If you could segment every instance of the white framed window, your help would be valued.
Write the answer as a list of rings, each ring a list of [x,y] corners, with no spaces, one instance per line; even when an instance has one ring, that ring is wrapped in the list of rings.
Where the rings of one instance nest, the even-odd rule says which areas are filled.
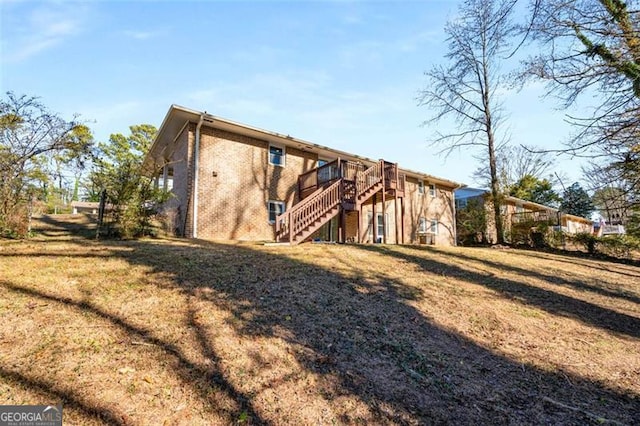
[[[426,218],[422,217],[419,218],[418,231],[419,233],[424,234],[427,232],[427,222]]]
[[[171,191],[173,188],[173,181],[174,171],[173,167],[168,166],[170,167],[167,167],[167,177],[165,183],[164,183],[166,192],[167,191]]]
[[[373,227],[376,226],[377,236],[381,243],[383,235],[389,237],[390,224],[389,220],[389,216],[388,212],[384,217],[385,221],[383,224],[383,213],[377,213],[377,217],[375,223],[373,221],[373,216],[372,212],[367,214],[368,224],[367,231],[368,237],[371,241],[373,238]],[[384,235],[385,226],[386,224],[386,235]]]
[[[272,224],[276,222],[276,217],[281,214],[285,212],[285,203],[280,201],[271,201],[271,200],[267,202],[268,214],[268,221]]]
[[[419,182],[418,180],[418,194],[424,194],[425,190],[425,185],[424,181],[420,180]]]
[[[434,184],[430,184],[429,187],[429,195],[432,197],[436,197],[436,185]]]
[[[429,232],[430,233],[434,235],[438,235],[438,223],[439,223],[437,219],[430,219],[430,223]]]
[[[269,144],[269,164],[284,167],[285,165],[286,152],[284,146],[280,146]]]

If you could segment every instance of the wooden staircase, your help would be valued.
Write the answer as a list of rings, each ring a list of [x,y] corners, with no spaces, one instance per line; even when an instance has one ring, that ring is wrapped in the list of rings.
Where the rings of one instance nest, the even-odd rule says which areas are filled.
[[[339,179],[325,188],[319,188],[313,193],[287,211],[276,217],[276,240],[280,242],[287,241],[292,244],[296,244],[303,241],[337,214],[339,213],[341,204],[343,188],[343,180]]]
[[[338,159],[300,175],[298,182],[298,194],[301,201],[276,218],[275,230],[276,242],[288,242],[293,245],[298,244],[308,238],[321,227],[341,212],[356,210],[376,193],[385,190],[385,176],[391,182],[390,175],[393,171],[393,177],[397,183],[399,175],[402,180],[402,188],[404,188],[404,175],[397,174],[397,165],[382,160],[367,169],[360,163]]]

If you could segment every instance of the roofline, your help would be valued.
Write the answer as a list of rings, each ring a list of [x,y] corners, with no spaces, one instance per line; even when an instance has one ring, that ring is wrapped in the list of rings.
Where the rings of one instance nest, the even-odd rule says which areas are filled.
[[[575,215],[564,213],[559,209],[534,202],[527,200],[522,199],[512,196],[505,196],[505,199],[509,201],[526,203],[526,204],[535,206],[542,209],[547,210],[553,211],[557,213],[560,212],[565,216],[566,216],[591,222],[593,221],[590,219]],[[489,190],[478,188],[472,188],[468,187],[468,189],[476,190],[480,191],[484,191],[483,193],[475,196],[474,197],[487,195],[491,194]],[[471,196],[466,198],[472,198]]]
[[[314,143],[287,135],[245,124],[207,113],[206,111],[202,112],[172,103],[159,129],[156,137],[144,160],[144,168],[152,167],[150,156],[164,138],[164,131],[173,117],[180,113],[189,117],[189,122],[197,122],[202,115],[204,119],[204,126],[227,130],[246,135],[264,139],[291,147],[318,153],[323,152],[332,154],[338,157],[375,164],[379,161]],[[399,167],[400,171],[417,178],[456,189],[467,186],[464,184],[416,171]]]

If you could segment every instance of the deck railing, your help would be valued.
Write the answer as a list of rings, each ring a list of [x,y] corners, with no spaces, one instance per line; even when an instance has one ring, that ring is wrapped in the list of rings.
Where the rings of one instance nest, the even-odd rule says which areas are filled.
[[[279,240],[288,234],[290,242],[303,231],[321,217],[336,207],[342,202],[343,196],[343,180],[338,180],[326,188],[317,191],[294,206],[292,208],[276,218],[276,236]]]
[[[347,209],[353,209],[372,188],[384,181],[389,183],[383,190],[395,189],[397,195],[404,191],[406,175],[398,172],[397,165],[381,160],[369,168],[360,162],[346,161],[337,159],[300,175],[298,179],[298,192],[300,201],[289,210],[276,218],[276,239],[281,242],[287,235],[290,242],[297,238],[323,216],[339,205]]]
[[[528,211],[513,213],[511,216],[511,223],[534,222],[551,222],[558,223],[558,217],[556,212],[545,210],[537,210],[535,211]]]
[[[299,175],[298,180],[298,192],[300,196],[300,199],[304,199],[317,189],[341,177],[341,169],[340,164],[342,160],[338,159],[333,161]]]
[[[358,175],[356,181],[356,187],[358,196],[364,193],[377,184],[382,181],[383,171],[383,161],[380,161],[373,166],[367,169]]]

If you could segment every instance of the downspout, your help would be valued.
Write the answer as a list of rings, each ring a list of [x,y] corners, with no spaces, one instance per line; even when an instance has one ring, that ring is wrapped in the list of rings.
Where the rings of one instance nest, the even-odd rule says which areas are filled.
[[[195,136],[194,159],[194,167],[193,196],[193,204],[192,237],[197,239],[198,233],[198,192],[199,170],[199,159],[200,137],[201,137],[200,132],[204,119],[204,114],[200,114],[200,118],[198,123],[196,127]]]
[[[457,214],[455,200],[455,190],[458,189],[465,187],[464,186],[463,184],[452,190],[452,195],[451,204],[453,216],[453,222],[454,246],[457,246]]]

